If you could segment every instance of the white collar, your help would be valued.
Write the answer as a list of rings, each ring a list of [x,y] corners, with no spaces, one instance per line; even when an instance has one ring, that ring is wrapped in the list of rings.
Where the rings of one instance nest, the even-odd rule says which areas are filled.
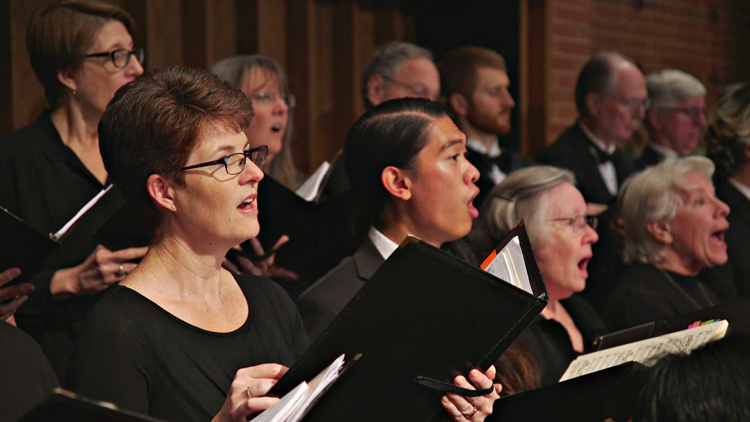
[[[660,144],[654,143],[650,143],[649,145],[663,156],[667,158],[678,158],[679,154],[675,151],[667,147]]]
[[[398,248],[398,245],[374,227],[372,225],[369,230],[368,236],[384,260],[387,260],[390,255]]]
[[[749,187],[745,185],[733,178],[729,178],[728,181],[744,196],[749,200],[750,200],[750,187]]]
[[[498,139],[495,134],[494,140],[489,149],[485,145],[484,143],[474,138],[467,138],[467,147],[469,147],[476,152],[481,153],[491,158],[499,157],[502,152],[499,146]]]
[[[593,135],[590,131],[581,120],[579,124],[582,130],[589,139],[600,149],[610,155],[614,153],[616,149],[616,145],[612,144],[613,145],[607,145],[602,141]]]

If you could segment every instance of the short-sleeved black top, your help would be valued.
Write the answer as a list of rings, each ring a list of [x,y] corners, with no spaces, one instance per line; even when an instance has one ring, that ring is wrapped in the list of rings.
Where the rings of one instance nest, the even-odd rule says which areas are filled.
[[[297,309],[285,292],[276,284],[262,277],[237,276],[237,281],[249,304],[249,317],[242,327],[230,333],[209,332],[182,321],[135,291],[123,286],[116,286],[94,306],[84,322],[68,372],[66,387],[86,397],[113,402],[120,407],[163,419],[177,421],[209,421],[220,411],[238,369],[265,363],[278,363],[289,366],[307,349],[309,341]]]

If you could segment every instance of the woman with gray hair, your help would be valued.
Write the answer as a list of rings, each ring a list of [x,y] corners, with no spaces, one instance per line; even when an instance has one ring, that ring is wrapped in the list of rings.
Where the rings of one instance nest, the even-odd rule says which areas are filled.
[[[606,321],[611,329],[621,329],[710,307],[719,304],[718,296],[709,286],[700,281],[698,274],[702,269],[723,264],[727,261],[727,246],[723,236],[729,227],[727,219],[729,208],[725,203],[716,198],[711,180],[714,169],[713,163],[705,157],[689,157],[680,159],[669,159],[630,178],[622,188],[619,198],[625,234],[624,259],[626,263],[635,263],[624,272],[610,297]]]
[[[587,215],[587,206],[581,194],[575,187],[575,177],[569,171],[549,166],[537,166],[518,170],[493,189],[487,198],[469,235],[469,241],[476,258],[481,260],[491,252],[501,239],[521,218],[525,221],[537,262],[549,295],[549,303],[538,318],[524,333],[523,338],[541,369],[542,385],[547,385],[557,382],[571,361],[579,354],[587,351],[595,337],[606,332],[606,327],[590,304],[574,293],[581,292],[585,287],[588,276],[587,265],[592,256],[591,245],[599,239],[595,230],[596,219]]]
[[[268,146],[267,164],[264,169],[265,174],[272,177],[293,191],[298,187],[303,178],[294,166],[291,150],[291,143],[293,123],[293,111],[296,103],[294,95],[290,93],[288,82],[283,67],[274,59],[264,55],[242,55],[220,60],[211,67],[210,71],[229,83],[235,88],[242,90],[253,102],[255,116],[252,126],[245,132],[253,148],[262,145]]]
[[[733,273],[738,296],[742,298],[750,297],[750,260],[746,259],[745,254],[749,247],[750,231],[750,83],[744,83],[733,87],[719,100],[709,114],[709,126],[706,138],[708,150],[708,157],[715,163],[717,176],[715,183],[717,197],[729,205],[733,212],[727,217],[732,229],[725,235],[728,247],[729,265]]]

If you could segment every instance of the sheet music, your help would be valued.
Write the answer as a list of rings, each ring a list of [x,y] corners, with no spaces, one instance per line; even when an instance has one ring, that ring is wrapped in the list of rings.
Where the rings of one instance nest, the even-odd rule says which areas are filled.
[[[309,382],[303,382],[283,397],[275,404],[252,421],[259,422],[296,422],[300,420],[318,397],[324,392],[327,387],[337,379],[344,364],[345,356],[342,354],[330,365]]]
[[[309,202],[314,200],[318,195],[322,183],[331,165],[325,160],[308,179],[296,190],[296,194]]]
[[[97,203],[99,199],[105,195],[114,185],[111,184],[101,191],[79,210],[77,214],[69,221],[57,232],[51,235],[54,240],[58,240],[62,238],[74,223],[78,221],[87,211]]]
[[[653,358],[669,354],[686,353],[701,347],[710,342],[723,338],[729,325],[727,321],[723,320],[710,324],[690,329],[664,335],[580,356],[572,362],[560,380],[560,382],[573,378],[632,361],[647,364]]]
[[[519,237],[513,237],[499,253],[494,251],[485,261],[481,266],[484,270],[509,283],[526,291],[531,294],[534,294],[530,283],[520,242]]]

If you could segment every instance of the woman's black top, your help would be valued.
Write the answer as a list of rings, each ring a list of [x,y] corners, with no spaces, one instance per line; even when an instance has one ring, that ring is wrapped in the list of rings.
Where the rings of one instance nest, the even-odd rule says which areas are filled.
[[[45,110],[32,125],[13,132],[0,139],[0,205],[44,234],[57,232],[91,199],[105,187],[86,168],[73,151],[64,144],[50,117],[50,110]],[[50,293],[50,282],[55,271],[81,264],[97,246],[92,236],[83,236],[59,251],[40,273],[36,274],[30,281],[36,288],[26,304],[19,309],[16,315],[19,327],[30,334],[39,342],[60,379],[64,379],[64,372],[73,347],[78,326],[87,312],[95,302],[97,296],[85,296],[65,301],[57,301]],[[23,243],[23,238],[10,240]]]
[[[607,324],[612,330],[620,330],[646,323],[692,312],[720,304],[720,300],[714,291],[705,283],[701,282],[697,276],[687,276],[660,269],[651,264],[635,264],[628,267],[619,280],[618,284],[612,292],[607,307],[607,312],[604,316]]]
[[[289,366],[307,349],[309,341],[297,309],[286,293],[276,284],[262,277],[244,275],[235,277],[248,302],[249,316],[241,328],[229,333],[215,333],[198,328],[180,320],[134,290],[119,285],[114,287],[92,309],[83,325],[75,352],[70,364],[66,388],[87,397],[109,401],[126,409],[172,421],[209,421],[220,411],[238,369],[265,363],[278,363]]]
[[[548,320],[539,315],[523,333],[522,336],[538,365],[541,372],[541,387],[557,383],[569,365],[579,354],[574,350],[567,330],[558,322],[554,320]],[[567,312],[582,335],[584,344],[584,353],[590,352],[592,343],[599,336],[608,333],[607,327],[593,307],[583,298],[576,293],[569,298],[560,302]]]

